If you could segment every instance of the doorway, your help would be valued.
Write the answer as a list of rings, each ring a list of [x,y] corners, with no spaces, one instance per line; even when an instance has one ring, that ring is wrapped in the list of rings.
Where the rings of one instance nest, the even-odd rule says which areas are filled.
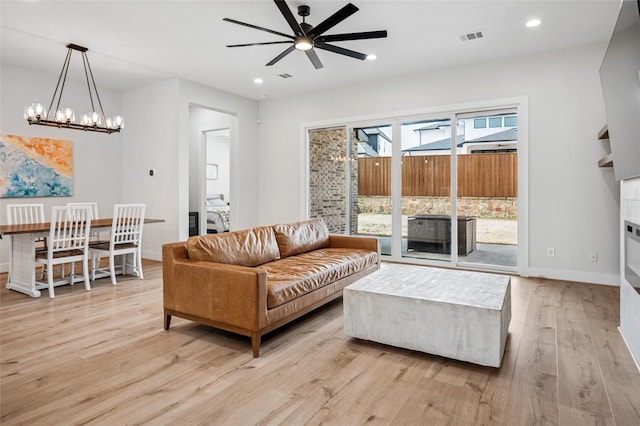
[[[202,131],[205,153],[204,157],[205,161],[205,203],[206,231],[200,233],[212,234],[228,232],[230,228],[230,205],[229,201],[230,195],[230,128],[216,129]]]
[[[189,181],[189,203],[190,235],[203,235],[209,233],[226,232],[231,228],[232,215],[233,195],[231,178],[232,174],[232,162],[231,153],[236,129],[235,116],[198,105],[192,104],[189,108],[190,134]]]

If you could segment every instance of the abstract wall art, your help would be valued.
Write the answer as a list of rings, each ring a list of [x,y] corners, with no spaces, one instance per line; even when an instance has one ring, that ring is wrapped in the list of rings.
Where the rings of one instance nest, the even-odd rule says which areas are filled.
[[[71,196],[73,184],[73,142],[68,140],[11,135],[0,135],[0,198],[54,197],[59,196]]]

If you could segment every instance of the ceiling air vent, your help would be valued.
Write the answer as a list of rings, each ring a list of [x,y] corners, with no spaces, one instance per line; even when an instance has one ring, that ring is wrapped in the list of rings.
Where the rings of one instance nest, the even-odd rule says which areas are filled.
[[[475,31],[473,32],[468,33],[461,35],[460,36],[460,40],[463,41],[467,41],[479,39],[486,37],[483,31]]]
[[[282,73],[284,74],[279,74],[278,76],[284,79],[290,78],[293,76],[287,73]]]

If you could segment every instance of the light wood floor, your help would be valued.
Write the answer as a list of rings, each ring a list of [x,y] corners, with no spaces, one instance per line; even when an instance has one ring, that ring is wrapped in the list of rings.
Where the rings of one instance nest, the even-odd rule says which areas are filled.
[[[97,280],[89,293],[80,285],[56,288],[56,299],[36,299],[5,289],[6,274],[2,274],[0,294],[0,423],[4,425],[25,424],[185,425],[189,424],[238,425],[269,424],[304,425],[308,424],[355,425],[363,423],[409,425],[640,425],[640,376],[618,332],[618,288],[536,279],[512,278],[512,319],[504,362],[499,370],[349,338],[342,333],[342,300],[338,300],[265,337],[260,358],[252,359],[249,339],[175,318],[169,332],[163,331],[161,263],[145,262],[145,281],[125,276],[115,288],[107,279]]]

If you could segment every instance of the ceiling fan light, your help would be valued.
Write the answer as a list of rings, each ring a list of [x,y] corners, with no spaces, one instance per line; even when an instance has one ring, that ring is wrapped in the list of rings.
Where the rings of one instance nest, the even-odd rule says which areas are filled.
[[[299,38],[295,40],[294,45],[296,49],[304,51],[309,50],[313,47],[313,42],[310,38],[306,37],[299,37]]]

